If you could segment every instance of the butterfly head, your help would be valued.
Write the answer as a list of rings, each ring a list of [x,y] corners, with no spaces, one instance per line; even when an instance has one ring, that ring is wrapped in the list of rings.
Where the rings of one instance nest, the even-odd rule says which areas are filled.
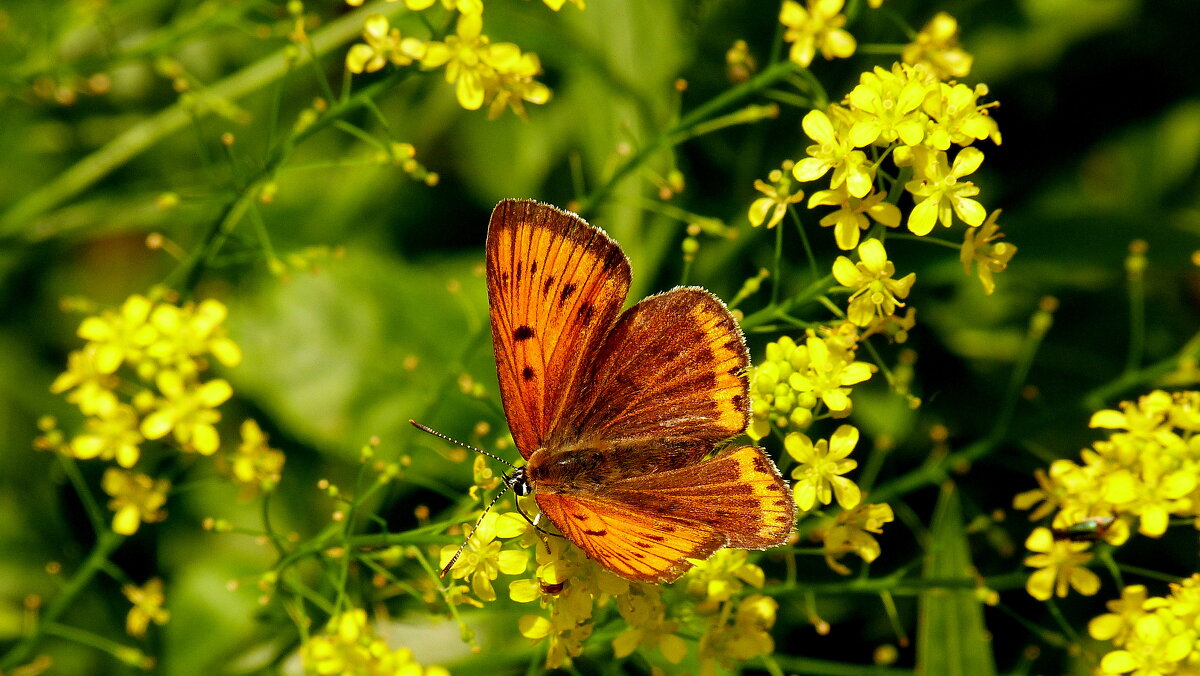
[[[529,482],[527,477],[526,468],[523,466],[515,468],[511,474],[505,474],[503,477],[505,485],[514,491],[517,496],[524,497],[532,494],[532,487]]]

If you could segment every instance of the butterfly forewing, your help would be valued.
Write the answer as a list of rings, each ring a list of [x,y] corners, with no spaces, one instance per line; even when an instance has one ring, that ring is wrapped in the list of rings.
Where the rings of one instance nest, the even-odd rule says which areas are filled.
[[[748,378],[746,372],[748,356],[740,330],[724,304],[709,292],[693,287],[680,288],[645,299],[622,314],[598,351],[588,377],[582,380],[569,414],[555,430],[552,439],[565,444],[574,439],[615,441],[618,449],[649,442],[664,442],[670,448],[688,447],[699,453],[684,454],[683,460],[696,460],[716,444],[745,430],[749,415]]]
[[[583,376],[626,298],[630,281],[630,266],[621,249],[606,235],[576,216],[546,205],[524,200],[505,200],[495,208],[490,222],[486,249],[488,286],[493,343],[503,404],[516,445],[525,458],[544,444],[564,409],[572,404],[569,393]]]

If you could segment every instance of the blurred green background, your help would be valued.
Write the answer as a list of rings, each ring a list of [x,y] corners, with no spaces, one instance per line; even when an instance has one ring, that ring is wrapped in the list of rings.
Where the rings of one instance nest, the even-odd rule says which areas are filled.
[[[649,143],[684,113],[728,89],[724,53],[738,38],[763,62],[777,30],[776,3],[598,1],[552,13],[537,1],[489,0],[485,14],[487,34],[539,54],[554,97],[524,120],[461,110],[440,74],[410,76],[376,100],[394,138],[414,144],[418,160],[441,179],[432,188],[374,160],[372,146],[333,128],[307,138],[276,174],[273,200],[239,223],[195,290],[230,305],[230,334],[246,351],[242,365],[221,371],[237,392],[228,419],[254,415],[289,458],[273,509],[281,529],[311,534],[327,522],[333,505],[315,489],[319,478],[350,484],[362,445],[377,435],[382,457],[411,456],[412,466],[381,507],[394,530],[413,527],[416,505],[445,509],[470,481],[469,465],[448,463],[445,450],[407,426],[410,417],[466,440],[479,420],[492,424],[489,443],[505,428],[496,397],[481,266],[487,215],[501,197],[531,197],[566,206],[599,186],[627,152]],[[967,520],[1010,508],[1012,494],[1034,487],[1031,471],[1092,441],[1086,395],[1126,367],[1130,328],[1124,263],[1131,240],[1148,242],[1145,364],[1174,355],[1200,325],[1200,276],[1190,256],[1200,247],[1200,81],[1194,2],[1120,0],[888,1],[884,8],[917,29],[938,10],[955,15],[976,65],[967,82],[987,82],[1003,136],[975,178],[1019,252],[988,298],[949,251],[908,242],[889,251],[901,272],[916,271],[917,326],[906,345],[918,353],[914,390],[926,404],[914,413],[878,382],[858,393],[854,421],[868,437],[892,443],[888,476],[919,465],[931,451],[930,428],[945,425],[951,449],[986,434],[1003,399],[1028,319],[1044,295],[1059,299],[1054,326],[1037,357],[1015,425],[1018,437],[959,479]],[[247,68],[285,47],[292,22],[281,2],[41,1],[15,0],[0,10],[0,648],[18,636],[30,593],[52,598],[63,581],[44,572],[48,560],[75,567],[94,537],[53,455],[32,450],[38,416],[53,414],[70,431],[79,415],[47,389],[72,349],[80,316],[60,311],[61,298],[82,296],[110,305],[170,278],[180,264],[168,251],[146,248],[152,232],[191,252],[222,217],[236,191],[258,174],[272,146],[323,93],[307,65],[280,77],[263,76],[213,113],[179,109],[170,74],[176,62],[194,83],[191,93],[211,104]],[[633,299],[681,283],[685,226],[670,208],[722,220],[731,236],[705,236],[687,278],[728,299],[773,256],[774,234],[748,227],[754,179],[803,153],[802,109],[784,106],[778,118],[722,130],[661,153],[586,215],[620,241],[634,267]],[[234,488],[201,471],[169,502],[167,523],[145,528],[119,551],[114,562],[136,581],[157,574],[167,579],[172,622],[150,636],[163,673],[250,672],[289,636],[277,619],[259,623],[254,582],[272,559],[252,538],[200,531],[204,516],[253,521],[255,505],[236,501]],[[784,605],[776,628],[777,653],[863,663],[863,647],[896,641],[884,617],[861,599],[821,599],[821,615],[835,626],[831,636],[816,636],[798,604]],[[1046,611],[1017,588],[986,616],[1000,670],[1054,674],[1080,668],[1064,652],[1045,648],[1013,615],[1044,621]],[[355,11],[332,1],[306,4],[313,36],[332,41],[319,66],[338,91],[344,54],[368,11],[387,11],[405,34],[423,27],[397,3]],[[432,622],[418,603],[399,606],[393,644],[413,647],[419,660],[471,671],[488,663],[467,655],[452,624]],[[986,576],[1020,571],[1025,516],[1017,514],[971,539],[975,563]],[[119,639],[127,606],[116,583],[103,576],[63,620]],[[1140,542],[1129,561],[1184,575],[1197,568],[1195,539]],[[840,98],[872,64],[890,65],[895,53],[861,53],[844,62],[815,61],[811,68],[833,100]],[[94,650],[51,638],[56,673],[119,673],[123,667]],[[893,571],[920,554],[913,529],[889,526],[875,574]],[[849,27],[861,45],[905,42],[893,17],[863,10]],[[511,617],[477,617],[486,656],[512,637]],[[258,217],[279,257],[294,263],[285,279],[269,273],[254,229]],[[785,291],[805,286],[804,254],[789,229]],[[1099,597],[1064,601],[1062,612],[1084,624],[1115,592],[1108,586]],[[663,207],[654,182],[677,167],[687,187]],[[912,517],[927,522],[937,491],[931,487],[909,497]],[[833,239],[808,218],[819,260],[833,262]],[[463,395],[462,373],[482,383],[490,398]],[[383,137],[378,120],[361,110],[348,120]],[[102,95],[77,90],[99,73],[110,80]],[[754,360],[777,334],[751,334]],[[356,90],[386,76],[355,77]],[[819,320],[826,311],[816,306],[800,314]],[[1135,398],[1144,388],[1106,394]],[[584,672],[604,664],[602,649]],[[913,664],[909,646],[898,665]]]

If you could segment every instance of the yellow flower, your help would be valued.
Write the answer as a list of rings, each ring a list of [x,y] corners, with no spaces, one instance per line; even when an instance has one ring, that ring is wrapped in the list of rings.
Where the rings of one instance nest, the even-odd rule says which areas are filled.
[[[858,429],[849,425],[840,425],[828,441],[820,439],[815,444],[803,433],[790,433],[785,439],[785,449],[800,464],[792,470],[794,500],[802,511],[810,511],[817,502],[827,506],[835,496],[839,505],[846,510],[858,505],[862,494],[854,482],[842,476],[857,467],[857,461],[847,458],[856,445],[859,437]]]
[[[130,468],[136,463],[140,456],[139,444],[144,440],[138,429],[138,417],[134,408],[126,404],[119,404],[109,415],[88,418],[85,422],[87,432],[72,439],[68,447],[75,458],[86,459],[99,457],[105,460],[115,459],[121,467]]]
[[[952,144],[967,146],[977,140],[989,139],[1000,146],[1002,139],[996,120],[987,113],[994,104],[978,104],[978,97],[986,95],[988,88],[981,84],[973,88],[960,84],[938,83],[936,91],[925,97],[922,108],[931,120],[924,143],[928,147],[944,151],[949,149]]]
[[[76,405],[84,415],[105,417],[113,415],[119,403],[115,391],[120,383],[120,379],[111,373],[101,371],[97,366],[100,347],[95,344],[90,343],[82,349],[71,352],[68,356],[68,367],[66,371],[58,375],[51,385],[50,392],[57,394],[69,392],[65,398],[69,402]]]
[[[978,262],[978,274],[986,295],[991,295],[995,289],[993,274],[1005,270],[1008,263],[1016,253],[1017,247],[1001,240],[1004,236],[1000,231],[996,222],[1001,210],[994,210],[979,228],[970,228],[965,231],[964,242],[960,250],[960,260],[963,265],[965,275],[969,275],[973,264]]]
[[[805,370],[792,373],[788,379],[788,384],[797,392],[809,392],[823,402],[835,416],[842,417],[849,414],[851,403],[849,396],[849,386],[862,382],[870,378],[874,368],[865,362],[851,361],[847,356],[833,352],[825,341],[814,336],[809,336],[806,341],[808,364]]]
[[[772,170],[768,175],[769,183],[757,178],[754,184],[755,189],[766,196],[754,200],[750,207],[748,217],[752,227],[758,227],[765,222],[768,229],[775,227],[785,217],[789,205],[803,201],[804,192],[798,189],[794,191],[790,173],[793,166],[792,161],[786,161],[781,169]]]
[[[114,532],[124,535],[133,535],[139,528],[141,523],[151,523],[161,521],[166,518],[166,513],[162,511],[171,483],[165,479],[156,480],[144,474],[130,472],[110,467],[105,472],[102,478],[102,489],[112,497],[107,506],[115,512],[112,524]]]
[[[931,87],[920,79],[913,69],[896,64],[891,71],[876,66],[875,71],[861,73],[860,82],[846,97],[852,108],[859,112],[848,134],[850,142],[856,147],[863,147],[881,141],[886,145],[899,139],[904,145],[913,146],[919,144],[924,136],[928,118],[921,109],[921,105]]]
[[[170,612],[162,607],[165,600],[163,589],[163,582],[161,578],[152,578],[141,588],[131,585],[124,585],[121,590],[125,596],[133,605],[127,616],[126,630],[129,635],[138,638],[143,638],[151,621],[160,626],[165,624],[170,619]]]
[[[453,579],[471,579],[472,590],[481,601],[495,601],[496,594],[491,582],[502,572],[508,575],[520,574],[526,570],[528,559],[527,552],[518,550],[502,550],[502,543],[495,538],[510,538],[521,534],[524,529],[520,523],[507,516],[503,518],[495,512],[489,512],[482,517],[458,559],[448,572]],[[456,545],[446,545],[441,551],[441,566],[445,567],[458,549]],[[464,523],[464,532],[469,532],[471,526]]]
[[[679,623],[665,619],[666,607],[661,599],[662,587],[648,584],[631,585],[628,592],[617,597],[617,609],[629,627],[615,638],[612,643],[615,657],[619,659],[629,656],[640,647],[657,648],[670,664],[679,664],[687,654],[687,643],[675,633]]]
[[[748,561],[749,555],[746,550],[734,549],[722,549],[713,554],[708,560],[699,563],[684,576],[686,592],[697,602],[697,611],[703,613],[715,612],[718,605],[727,601],[740,594],[746,585],[761,589],[765,581],[765,576],[762,568]]]
[[[823,534],[823,547],[827,564],[831,569],[843,575],[850,575],[850,569],[837,561],[845,554],[853,552],[867,563],[874,561],[881,553],[881,547],[872,534],[880,534],[884,524],[895,520],[893,511],[889,504],[864,504],[842,512],[838,515],[833,526]]]
[[[567,0],[543,0],[545,5],[554,11],[558,12]],[[571,3],[576,6],[582,11],[586,8],[585,0],[570,0]]]
[[[844,122],[845,110],[831,106],[831,110],[838,119],[840,124],[837,129],[825,111],[813,110],[806,114],[802,121],[802,126],[807,135],[818,143],[805,149],[809,156],[797,162],[793,169],[793,175],[798,181],[805,182],[816,180],[832,169],[830,188],[837,188],[845,184],[850,195],[861,198],[871,190],[874,177],[871,163],[863,151],[855,149],[847,136],[847,129]]]
[[[944,12],[940,12],[931,19],[902,51],[901,56],[904,63],[913,65],[922,64],[928,66],[939,79],[965,78],[969,74],[973,60],[972,56],[960,47],[958,41],[958,23],[952,16]]]
[[[535,54],[523,54],[517,45],[509,43],[490,44],[488,36],[482,34],[482,12],[461,13],[456,26],[456,34],[446,38],[445,42],[428,42],[420,58],[423,69],[431,69],[445,66],[445,80],[456,85],[456,95],[460,105],[467,110],[477,110],[490,100],[489,117],[494,118],[510,107],[520,117],[526,117],[524,102],[542,104],[550,99],[550,89],[532,78],[541,73],[540,62]]]
[[[214,425],[220,418],[220,413],[214,409],[232,397],[232,389],[226,380],[218,379],[203,383],[188,382],[175,371],[160,371],[155,381],[164,398],[158,402],[158,408],[141,422],[141,433],[148,439],[159,439],[172,432],[185,451],[194,451],[204,455],[212,455],[220,446],[219,435]]]
[[[1143,605],[1147,598],[1147,588],[1143,585],[1133,585],[1123,588],[1120,599],[1107,602],[1106,606],[1110,612],[1099,616],[1090,621],[1088,625],[1088,632],[1094,639],[1111,641],[1118,646],[1124,645],[1137,621],[1144,615]]]
[[[268,446],[268,437],[254,419],[246,419],[240,427],[242,440],[236,451],[227,458],[223,458],[221,466],[240,485],[248,489],[270,491],[279,483],[286,456],[280,451]]]
[[[1100,581],[1096,574],[1084,567],[1094,556],[1086,551],[1090,548],[1090,543],[1055,540],[1050,529],[1040,527],[1035,529],[1025,541],[1026,548],[1035,553],[1025,559],[1025,565],[1037,568],[1030,576],[1026,585],[1027,592],[1037,600],[1049,600],[1052,596],[1065,597],[1071,587],[1084,596],[1094,595],[1099,589]]]
[[[731,625],[720,622],[712,626],[700,639],[699,651],[701,659],[700,674],[716,674],[718,664],[728,667],[733,665],[734,661],[744,661],[774,652],[774,643],[769,631],[775,623],[778,603],[770,597],[756,594],[741,600],[738,604]]]
[[[789,59],[804,67],[808,68],[818,48],[825,59],[846,58],[854,54],[856,42],[853,36],[842,28],[846,22],[846,17],[840,14],[844,0],[808,0],[806,8],[793,0],[784,0],[778,20],[787,27],[783,38],[792,44],[789,53]]]
[[[491,98],[488,114],[489,119],[497,119],[506,109],[510,109],[522,119],[529,119],[523,103],[545,104],[552,94],[547,86],[533,79],[542,73],[540,61],[535,53],[521,53],[516,45],[509,43],[501,43],[488,47],[485,58],[495,74],[486,82],[486,95]]]
[[[875,221],[883,224],[888,227],[897,227],[901,220],[901,212],[897,206],[885,200],[886,196],[883,192],[874,192],[861,199],[850,195],[847,187],[843,185],[838,188],[815,192],[810,198],[808,204],[809,209],[822,205],[835,206],[839,208],[823,217],[819,222],[822,227],[834,226],[837,245],[841,250],[850,250],[858,245],[861,231],[866,230],[870,225],[868,215]]]
[[[446,66],[445,78],[448,83],[456,84],[456,95],[461,106],[468,110],[478,110],[484,102],[484,79],[487,67],[482,55],[488,43],[487,36],[482,35],[482,15],[478,13],[461,14],[456,25],[456,34],[447,37],[445,42],[429,42],[421,59],[422,66],[427,69]]]
[[[417,38],[402,38],[399,29],[391,28],[386,17],[380,14],[372,14],[365,19],[363,29],[363,37],[366,42],[353,45],[348,52],[346,58],[346,67],[351,73],[376,72],[389,63],[398,66],[406,66],[422,58],[425,44]]]
[[[126,361],[137,363],[142,357],[144,350],[158,338],[158,332],[147,322],[154,303],[141,295],[132,295],[124,302],[118,312],[106,311],[99,316],[85,318],[78,329],[78,336],[94,344],[97,349],[93,356],[96,370],[101,373],[113,373]]]
[[[423,667],[414,661],[411,649],[401,648],[393,651],[384,639],[378,635],[368,621],[366,613],[363,609],[352,609],[332,617],[323,632],[310,637],[301,647],[300,653],[306,672],[324,676],[335,674],[350,676],[391,676],[399,674],[406,676],[448,676],[448,672],[440,667]]]
[[[971,198],[979,193],[978,187],[962,178],[975,172],[984,160],[984,154],[973,146],[961,149],[951,165],[945,152],[916,147],[913,151],[913,165],[915,178],[904,186],[915,198],[921,198],[911,212],[908,221],[908,229],[919,236],[929,234],[937,221],[947,228],[951,225],[952,212],[968,225],[978,227],[984,220],[987,212],[979,202]]]
[[[862,243],[858,248],[860,263],[854,264],[846,256],[839,256],[832,267],[834,276],[838,283],[852,290],[849,302],[848,319],[857,326],[868,326],[875,317],[888,317],[894,315],[896,308],[905,305],[900,299],[906,298],[915,280],[915,273],[911,273],[900,279],[892,279],[896,269],[889,259],[883,244],[877,239],[872,238]]]

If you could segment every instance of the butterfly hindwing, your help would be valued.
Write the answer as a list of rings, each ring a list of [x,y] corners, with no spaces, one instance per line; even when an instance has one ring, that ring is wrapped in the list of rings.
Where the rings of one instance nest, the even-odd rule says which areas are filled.
[[[566,493],[536,493],[536,500],[545,515],[559,528],[560,532],[603,566],[627,579],[650,582],[672,581],[692,566],[688,559],[704,559],[723,546],[762,549],[785,543],[793,527],[795,507],[789,488],[762,449],[750,445],[725,450],[711,459],[670,471],[632,477],[605,485],[602,490],[589,490]]]
[[[673,581],[689,568],[688,558],[706,558],[727,542],[726,536],[703,524],[681,522],[645,513],[632,506],[623,505],[599,496],[583,496],[547,493],[539,493],[534,496],[541,510],[559,529],[566,538],[584,550],[588,556],[615,574],[630,580],[654,583]]]
[[[503,406],[517,447],[525,458],[544,444],[564,408],[573,405],[568,394],[586,374],[588,365],[623,305],[630,282],[630,264],[618,245],[600,230],[589,225],[578,216],[529,200],[506,200],[499,203],[491,216],[486,247],[487,277],[492,335]]]
[[[620,441],[624,447],[633,442],[662,442],[674,446],[685,445],[698,450],[700,457],[717,443],[744,431],[749,418],[748,355],[740,329],[723,302],[701,288],[683,287],[645,299],[623,313],[602,344],[589,376],[581,381],[571,411],[554,431],[553,440],[568,443],[575,439]]]

